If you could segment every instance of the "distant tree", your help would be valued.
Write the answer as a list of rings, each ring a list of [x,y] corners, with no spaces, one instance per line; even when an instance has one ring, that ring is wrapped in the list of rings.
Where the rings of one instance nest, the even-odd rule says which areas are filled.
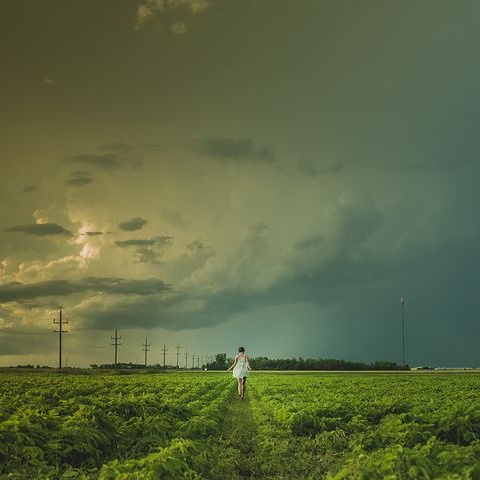
[[[226,356],[226,353],[218,353],[215,355],[215,359],[214,361],[207,364],[206,367],[211,370],[223,370],[228,368],[228,364]]]

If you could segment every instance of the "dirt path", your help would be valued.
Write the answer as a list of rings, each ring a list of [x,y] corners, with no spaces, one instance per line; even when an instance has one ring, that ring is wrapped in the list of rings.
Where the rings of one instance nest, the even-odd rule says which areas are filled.
[[[247,395],[244,400],[239,400],[236,391],[232,394],[231,403],[226,415],[225,422],[225,446],[229,448],[232,454],[232,461],[239,479],[248,478],[255,478],[254,463],[254,459],[256,448],[256,426],[250,406],[250,400]]]

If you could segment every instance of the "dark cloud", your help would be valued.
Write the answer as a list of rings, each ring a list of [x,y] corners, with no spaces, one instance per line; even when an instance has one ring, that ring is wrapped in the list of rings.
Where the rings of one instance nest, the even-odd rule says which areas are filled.
[[[23,328],[21,329],[3,329],[0,335],[0,355],[29,355],[36,354],[41,355],[51,351],[54,349],[58,339],[53,338],[51,331],[36,331],[31,328],[27,329]]]
[[[113,152],[121,154],[128,153],[134,150],[134,147],[128,144],[120,142],[116,142],[109,144],[100,146],[96,149],[99,151],[104,151]]]
[[[100,236],[104,234],[103,232],[99,231],[89,231],[85,232],[82,232],[77,235],[80,236],[90,236],[88,237]]]
[[[166,246],[171,245],[172,241],[173,241],[173,237],[169,236],[161,236],[148,239],[134,239],[118,241],[114,241],[114,245],[118,247],[140,247],[157,245],[162,247]]]
[[[29,235],[45,236],[58,235],[63,235],[68,236],[72,234],[60,225],[53,223],[45,223],[43,224],[37,224],[23,225],[11,227],[4,230],[4,231],[9,232],[16,232],[23,233]]]
[[[163,254],[163,252],[159,252],[152,248],[144,247],[138,247],[135,252],[135,260],[137,263],[156,264],[161,263],[159,259]]]
[[[198,252],[206,249],[206,248],[202,241],[198,240],[196,240],[186,245],[187,250],[191,251],[192,252]]]
[[[197,302],[197,298],[190,298],[184,295],[176,295],[170,299],[157,296],[126,298],[118,302],[108,304],[96,299],[85,305],[78,308],[77,315],[82,318],[83,328],[92,328],[100,330],[110,330],[114,328],[156,328],[160,327],[175,331],[191,328],[195,329],[219,323],[225,319],[220,316],[226,310],[216,311],[217,305],[206,299],[206,307],[198,310],[183,312],[180,307],[186,302],[190,301]]]
[[[136,217],[129,220],[130,221],[123,222],[118,225],[119,229],[123,231],[134,231],[139,230],[148,223],[148,220],[143,219],[139,217]]]
[[[173,147],[177,147],[179,146],[170,143],[168,144],[153,144],[149,143],[151,144],[144,144],[143,147],[144,149],[156,152],[166,152],[172,150]]]
[[[130,240],[116,241],[114,243],[115,246],[123,248],[128,247],[149,246],[153,245],[156,243],[154,239],[134,239]]]
[[[153,263],[151,264],[160,263],[159,259],[163,254],[166,247],[170,246],[173,242],[173,237],[167,236],[161,236],[149,239],[133,239],[114,242],[114,245],[121,248],[126,248],[133,247],[135,250],[135,260],[139,263]]]
[[[66,185],[73,186],[80,186],[87,185],[91,183],[95,180],[91,175],[89,172],[79,171],[72,173],[70,178],[65,181]]]
[[[37,187],[33,185],[28,185],[24,187],[23,192],[24,193],[29,193],[33,192],[37,190]]]
[[[296,173],[310,177],[316,177],[321,175],[336,174],[340,172],[345,169],[345,164],[339,161],[325,165],[318,165],[313,161],[308,159],[302,158],[298,163],[293,166],[293,172],[291,173]]]
[[[259,161],[272,163],[276,161],[272,146],[257,147],[251,138],[247,137],[243,137],[238,139],[234,139],[226,137],[207,137],[199,140],[192,146],[193,150],[202,155],[208,156],[215,159],[227,162],[243,163],[249,161]]]
[[[95,153],[91,154],[84,154],[68,157],[63,160],[72,163],[78,163],[94,167],[101,168],[105,170],[113,170],[118,169],[122,167],[123,163],[116,153],[104,153],[98,154]]]
[[[46,281],[29,284],[24,284],[17,282],[8,283],[0,286],[0,302],[6,302],[19,301],[41,297],[52,296],[65,296],[92,291],[100,293],[130,295],[152,295],[169,290],[170,288],[168,284],[156,278],[151,278],[144,280],[129,280],[121,278],[111,277],[88,277],[81,280],[56,280]]]
[[[187,227],[188,223],[180,212],[167,209],[163,207],[161,209],[161,215],[163,219],[172,225],[178,228],[182,229]]]

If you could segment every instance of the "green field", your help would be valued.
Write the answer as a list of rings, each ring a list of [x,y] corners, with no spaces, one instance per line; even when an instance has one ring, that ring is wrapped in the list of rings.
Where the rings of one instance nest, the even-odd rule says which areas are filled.
[[[473,373],[398,374],[336,373],[283,374],[254,372],[248,382],[246,401],[238,401],[235,381],[227,373],[185,373],[146,375],[116,375],[0,374],[0,479],[235,479],[246,478],[269,479],[434,479],[480,479],[480,375]]]

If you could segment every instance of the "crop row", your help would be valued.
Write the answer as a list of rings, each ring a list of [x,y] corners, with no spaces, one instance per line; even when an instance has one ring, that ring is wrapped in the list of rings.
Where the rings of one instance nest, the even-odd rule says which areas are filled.
[[[179,478],[178,471],[189,472],[192,479],[211,468],[211,462],[206,461],[210,452],[208,439],[220,431],[222,418],[234,385],[224,376],[201,376],[161,375],[153,377],[34,377],[9,377],[1,379],[4,394],[0,400],[2,419],[0,423],[0,478],[146,478],[162,471],[162,478]]]
[[[287,471],[296,472],[302,478],[354,479],[414,478],[480,478],[480,376],[469,376],[347,375],[289,376],[264,376],[260,381],[251,381],[250,386],[255,398],[252,410],[259,426],[259,434],[263,439],[259,444],[265,478],[288,478]],[[283,465],[268,458],[286,458],[290,460]]]

